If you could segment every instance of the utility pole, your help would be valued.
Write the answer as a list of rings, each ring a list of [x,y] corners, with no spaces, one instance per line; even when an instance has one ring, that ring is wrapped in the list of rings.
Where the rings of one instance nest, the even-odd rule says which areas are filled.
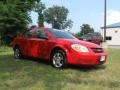
[[[107,0],[104,0],[104,42],[106,42],[106,17],[107,11],[106,13],[107,9],[106,11],[107,7]]]

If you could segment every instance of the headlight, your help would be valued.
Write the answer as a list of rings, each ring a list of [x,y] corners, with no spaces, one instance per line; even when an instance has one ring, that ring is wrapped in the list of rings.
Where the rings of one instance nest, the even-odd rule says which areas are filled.
[[[82,45],[78,44],[73,44],[71,45],[72,49],[73,49],[78,52],[89,52],[88,48]]]

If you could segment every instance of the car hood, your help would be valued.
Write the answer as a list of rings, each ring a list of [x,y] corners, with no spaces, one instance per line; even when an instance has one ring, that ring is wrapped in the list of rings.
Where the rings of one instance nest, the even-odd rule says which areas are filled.
[[[78,44],[91,48],[103,48],[101,46],[90,42],[80,40],[76,39],[58,39],[58,42],[63,42],[71,44]]]

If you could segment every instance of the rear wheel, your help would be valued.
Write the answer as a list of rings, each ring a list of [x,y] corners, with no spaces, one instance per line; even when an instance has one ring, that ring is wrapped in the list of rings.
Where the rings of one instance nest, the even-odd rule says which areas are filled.
[[[22,57],[20,50],[17,46],[14,50],[14,58],[17,59],[21,59]]]
[[[52,65],[56,68],[65,68],[67,65],[66,59],[66,55],[65,55],[64,51],[60,50],[55,50],[52,55],[52,59],[51,57],[52,61]]]

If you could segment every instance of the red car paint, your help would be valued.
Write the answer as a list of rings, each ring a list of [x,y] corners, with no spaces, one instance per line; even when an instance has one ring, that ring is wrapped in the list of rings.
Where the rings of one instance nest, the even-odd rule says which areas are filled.
[[[43,60],[50,60],[51,54],[53,50],[58,48],[64,51],[66,55],[67,61],[68,64],[83,65],[97,65],[105,63],[106,61],[107,54],[106,53],[101,46],[88,42],[79,40],[77,38],[71,39],[57,38],[48,30],[49,28],[48,28],[39,27],[35,28],[27,32],[31,32],[31,35],[27,37],[26,38],[25,33],[22,33],[15,38],[13,42],[13,47],[14,49],[17,45],[20,48],[22,55],[32,57],[45,59]],[[71,47],[72,44],[79,44],[85,46],[90,51],[88,52],[78,52],[76,51],[72,48]],[[36,38],[35,35],[35,31],[39,29],[42,29],[46,34],[48,38]],[[103,55],[105,58],[105,60],[101,61],[100,60],[100,59]]]

